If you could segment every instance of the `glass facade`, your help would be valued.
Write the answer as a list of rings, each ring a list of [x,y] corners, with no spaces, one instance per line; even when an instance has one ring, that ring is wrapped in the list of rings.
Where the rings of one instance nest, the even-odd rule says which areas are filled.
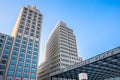
[[[3,79],[3,77],[5,74],[5,73],[7,66],[6,66],[8,63],[8,59],[10,55],[11,48],[13,43],[13,40],[14,38],[8,35],[1,33],[0,34],[0,79]],[[10,66],[11,71],[13,68],[13,66]],[[12,72],[7,73],[10,75],[12,75]]]
[[[11,36],[0,33],[0,79],[5,80],[25,80],[23,79],[30,80],[37,80],[37,65],[38,61],[39,45],[40,40],[41,26],[42,23],[40,22],[42,19],[42,17],[39,10],[36,9],[35,6],[25,6],[27,7],[23,7],[21,10],[18,20],[16,20],[20,23],[16,23],[14,28],[12,32],[12,38]]]

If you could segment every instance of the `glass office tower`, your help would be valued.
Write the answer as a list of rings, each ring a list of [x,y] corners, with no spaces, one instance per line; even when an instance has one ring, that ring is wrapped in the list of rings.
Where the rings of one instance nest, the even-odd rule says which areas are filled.
[[[0,34],[0,80],[4,80],[3,77],[3,76],[5,73],[7,66],[6,66],[8,62],[8,59],[10,55],[11,49],[13,43],[13,39],[14,39],[12,36],[1,33]]]
[[[9,56],[8,61],[6,65],[6,67],[2,77],[1,76],[2,80],[37,80],[37,69],[38,61],[39,51],[40,45],[39,47],[40,40],[41,28],[42,20],[42,16],[39,10],[34,6],[27,6],[22,8],[15,25],[15,27],[14,27],[12,32],[13,42],[12,46],[9,48],[11,48],[10,51],[11,52]]]

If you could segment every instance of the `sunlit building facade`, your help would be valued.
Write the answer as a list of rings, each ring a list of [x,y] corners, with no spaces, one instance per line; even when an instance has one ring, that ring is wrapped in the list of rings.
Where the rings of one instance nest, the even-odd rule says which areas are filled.
[[[60,21],[56,24],[56,25],[52,32],[51,33],[46,44],[45,53],[45,60],[39,67],[38,79],[41,80],[50,80],[50,74],[54,72],[56,72],[70,65],[72,65],[78,62],[80,62],[83,60],[81,59],[83,58],[79,57],[78,56],[76,41],[75,36],[72,29],[68,28],[66,24],[64,22]]]
[[[26,6],[22,8],[19,15],[15,25],[13,29],[12,34],[11,36],[5,35],[5,39],[1,38],[2,37],[1,35],[0,40],[4,44],[2,45],[0,41],[0,45],[0,52],[2,47],[3,48],[1,53],[0,54],[2,54],[2,56],[0,55],[1,58],[0,58],[2,62],[2,58],[4,61],[4,55],[8,56],[6,57],[7,61],[5,65],[4,66],[1,62],[0,65],[0,79],[3,80],[37,80],[37,71],[38,61],[39,51],[40,45],[39,47],[40,41],[41,30],[42,22],[42,16],[39,10],[34,6]],[[3,41],[4,39],[4,43]],[[8,52],[10,53],[7,53]],[[2,71],[4,72],[1,72]]]

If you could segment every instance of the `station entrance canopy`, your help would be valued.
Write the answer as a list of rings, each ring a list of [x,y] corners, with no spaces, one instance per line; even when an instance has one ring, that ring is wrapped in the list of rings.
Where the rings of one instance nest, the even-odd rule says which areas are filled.
[[[83,73],[87,73],[88,77],[88,80],[103,80],[116,77],[120,77],[120,46],[116,48],[115,48],[103,53],[91,58],[86,60],[79,63],[77,63],[71,66],[69,66],[66,68],[60,70],[60,71],[53,73],[51,73],[51,79],[56,78],[58,79],[59,78],[73,79],[78,80],[78,74]]]

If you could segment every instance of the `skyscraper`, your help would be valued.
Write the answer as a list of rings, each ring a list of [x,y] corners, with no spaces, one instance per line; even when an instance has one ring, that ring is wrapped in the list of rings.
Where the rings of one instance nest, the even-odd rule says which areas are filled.
[[[22,8],[15,25],[13,29],[12,34],[11,36],[5,35],[5,39],[3,39],[0,38],[0,40],[4,45],[4,47],[1,47],[2,46],[1,42],[0,43],[0,48],[3,48],[2,51],[2,57],[0,54],[1,59],[0,60],[0,79],[3,80],[37,80],[37,68],[38,64],[39,48],[40,38],[41,32],[42,20],[42,16],[39,10],[34,6],[26,6]],[[1,64],[3,63],[1,62],[4,57],[4,55],[8,56],[5,58],[8,60],[5,65]],[[3,41],[3,40],[6,42],[4,44]],[[7,45],[7,43],[9,44],[11,45]],[[6,48],[5,46],[6,44]],[[1,49],[0,50],[1,52]],[[4,52],[5,51],[7,52]],[[10,53],[7,53],[8,52]]]
[[[5,73],[7,67],[8,59],[10,55],[11,49],[13,43],[13,39],[14,39],[12,36],[1,33],[0,34],[0,80],[4,80],[3,77]]]
[[[38,72],[39,70],[38,79],[43,80],[50,80],[49,75],[50,77],[50,73],[58,71],[70,65],[72,65],[83,60],[82,59],[80,56],[79,58],[78,55],[76,41],[75,36],[72,29],[68,28],[66,24],[64,22],[60,21],[55,27],[51,33],[46,44],[45,53],[45,60],[39,67]]]

